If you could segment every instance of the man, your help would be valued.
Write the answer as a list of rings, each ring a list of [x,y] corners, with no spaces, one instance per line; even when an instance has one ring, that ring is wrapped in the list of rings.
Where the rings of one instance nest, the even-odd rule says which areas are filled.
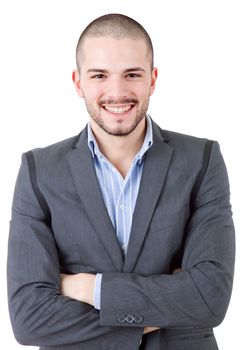
[[[15,189],[9,242],[8,275],[9,309],[15,337],[22,344],[39,346],[43,349],[128,349],[187,349],[218,349],[212,329],[221,323],[225,315],[231,295],[234,263],[234,231],[229,200],[229,184],[225,166],[217,143],[160,129],[147,114],[149,99],[155,89],[157,70],[153,64],[153,50],[150,38],[142,26],[124,15],[112,14],[95,19],[82,33],[77,46],[77,69],[72,74],[77,93],[85,102],[90,117],[88,126],[77,136],[48,147],[24,154]]]

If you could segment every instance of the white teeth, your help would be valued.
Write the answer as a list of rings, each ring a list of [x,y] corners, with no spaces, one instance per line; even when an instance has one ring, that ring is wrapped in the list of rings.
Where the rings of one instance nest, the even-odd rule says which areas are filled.
[[[120,107],[104,106],[105,109],[112,113],[118,114],[127,112],[127,111],[131,109],[132,106],[131,105],[127,105],[127,106]]]

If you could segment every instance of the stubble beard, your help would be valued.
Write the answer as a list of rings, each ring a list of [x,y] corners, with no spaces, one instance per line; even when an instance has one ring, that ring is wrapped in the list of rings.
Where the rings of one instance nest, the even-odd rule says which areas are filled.
[[[137,106],[133,107],[136,108],[136,115],[134,120],[130,127],[126,128],[121,127],[120,125],[116,128],[112,129],[106,125],[105,124],[101,116],[101,112],[96,112],[94,109],[88,102],[85,97],[84,99],[87,110],[90,116],[97,125],[104,131],[108,134],[110,135],[123,137],[128,135],[134,131],[142,120],[143,119],[145,118],[148,109],[149,103],[149,97],[148,97],[143,104],[141,108],[138,111]]]

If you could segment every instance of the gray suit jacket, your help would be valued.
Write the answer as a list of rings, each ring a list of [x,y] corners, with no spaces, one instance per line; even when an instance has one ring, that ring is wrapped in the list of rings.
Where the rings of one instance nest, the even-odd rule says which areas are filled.
[[[229,303],[232,286],[234,262],[234,230],[229,199],[229,185],[225,165],[217,142],[213,143],[206,172],[195,199],[191,199],[193,188],[201,168],[206,140],[162,130],[153,122],[154,144],[146,155],[141,183],[134,213],[128,250],[125,259],[103,201],[87,142],[87,133],[85,128],[79,136],[33,152],[36,165],[37,183],[51,214],[51,225],[47,220],[36,195],[35,186],[31,180],[27,157],[24,153],[15,189],[9,240],[8,269],[8,290],[10,315],[15,337],[22,344],[38,346],[42,349],[77,350],[123,350],[161,350],[210,350],[218,348],[211,328],[221,324]],[[87,304],[60,295],[60,272],[73,274],[81,272],[92,273],[103,273],[100,312]],[[144,326],[156,326],[162,329],[142,336]],[[173,270],[180,267],[183,271],[173,274]]]

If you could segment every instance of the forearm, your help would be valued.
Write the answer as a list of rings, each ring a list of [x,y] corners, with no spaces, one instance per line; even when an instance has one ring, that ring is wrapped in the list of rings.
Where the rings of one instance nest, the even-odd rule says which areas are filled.
[[[62,295],[75,299],[81,302],[87,303],[93,306],[94,304],[94,295],[95,279],[95,275],[91,274],[83,273],[79,273],[81,274],[69,275],[61,274],[61,291]],[[146,334],[154,331],[159,329],[159,327],[145,327],[143,333]]]
[[[132,314],[141,316],[142,320],[140,324],[135,323],[130,324],[125,322],[121,325],[127,327],[150,326],[163,328],[176,327],[215,327],[221,322],[224,316],[229,302],[231,286],[227,285],[227,291],[222,288],[222,281],[216,285],[197,267],[189,271],[182,271],[173,275],[159,275],[147,277],[143,277],[136,274],[107,273],[103,273],[100,317],[100,325],[117,325],[119,316]]]

